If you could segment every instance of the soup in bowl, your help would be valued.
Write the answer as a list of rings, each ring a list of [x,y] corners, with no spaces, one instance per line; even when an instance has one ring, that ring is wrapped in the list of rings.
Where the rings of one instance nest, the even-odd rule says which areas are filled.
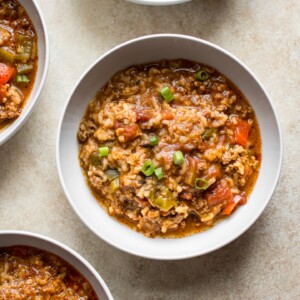
[[[169,34],[161,34],[138,38],[116,47],[98,59],[79,80],[70,96],[60,123],[57,144],[57,161],[60,178],[65,192],[71,204],[84,223],[100,237],[116,247],[133,254],[156,259],[181,259],[203,254],[223,246],[239,236],[254,223],[266,206],[275,188],[279,175],[282,157],[281,135],[276,115],[270,99],[258,80],[244,64],[220,47],[193,37]]]

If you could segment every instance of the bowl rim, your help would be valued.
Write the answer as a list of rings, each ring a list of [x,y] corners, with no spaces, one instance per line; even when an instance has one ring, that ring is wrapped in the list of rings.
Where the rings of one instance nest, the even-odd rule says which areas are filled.
[[[20,116],[11,124],[1,132],[0,130],[0,146],[6,142],[17,133],[29,118],[29,117],[38,103],[40,99],[40,95],[44,86],[47,77],[49,66],[49,38],[45,20],[41,10],[39,6],[35,0],[31,0],[37,11],[42,25],[42,32],[44,33],[45,41],[45,56],[44,69],[39,86],[38,87],[35,97],[31,99],[32,95],[30,93],[27,103],[24,105],[28,108],[24,113],[24,109]],[[10,132],[9,129],[16,121],[18,122],[15,126]],[[24,5],[21,3],[22,7]],[[30,101],[32,103],[29,103],[29,99]],[[27,13],[26,6],[25,8]]]
[[[0,230],[0,236],[10,236],[8,235],[23,236],[33,238],[38,240],[45,241],[51,244],[53,244],[57,246],[68,253],[69,254],[74,257],[83,265],[89,270],[102,287],[108,298],[108,299],[113,300],[113,297],[106,284],[100,275],[92,265],[82,256],[74,250],[68,246],[54,239],[44,235],[27,231],[13,230]],[[33,246],[21,244],[16,243],[16,246],[26,246],[31,247]],[[70,265],[74,267],[74,266],[65,259],[63,257],[63,260],[67,261]],[[48,252],[52,253],[50,248]],[[38,246],[33,248],[35,248],[39,249],[39,247]],[[60,258],[60,256],[54,253],[56,255]],[[46,251],[48,250],[45,250],[41,249],[41,250]],[[80,272],[80,270],[77,271]],[[0,248],[2,247],[1,245]]]
[[[70,204],[82,222],[97,236],[115,248],[133,255],[150,259],[161,260],[179,260],[191,258],[206,254],[221,248],[230,243],[239,237],[250,228],[261,215],[265,209],[275,191],[281,173],[283,156],[283,147],[282,134],[278,116],[274,108],[271,98],[260,81],[252,71],[239,59],[228,51],[217,45],[202,39],[187,35],[162,33],[164,34],[154,34],[141,36],[124,42],[107,51],[93,62],[83,73],[77,81],[70,93],[62,111],[58,127],[56,142],[56,163],[60,181],[64,192]],[[66,186],[62,172],[60,158],[60,139],[61,131],[66,111],[73,96],[81,82],[94,67],[102,60],[113,52],[130,44],[148,39],[163,38],[171,38],[169,37],[187,40],[191,40],[205,45],[214,48],[228,56],[247,71],[251,75],[265,95],[267,100],[269,103],[274,117],[278,132],[279,140],[279,155],[278,168],[276,174],[274,174],[274,182],[272,187],[270,187],[269,194],[264,197],[268,200],[261,206],[257,213],[244,228],[238,230],[227,239],[199,253],[183,254],[170,257],[160,256],[154,256],[141,253],[137,250],[133,250],[125,248],[110,240],[101,236],[88,222],[83,216],[72,200]]]
[[[188,2],[193,1],[191,0],[164,0],[159,2],[154,0],[126,0],[128,1],[136,4],[147,5],[159,6],[170,5],[182,4]]]

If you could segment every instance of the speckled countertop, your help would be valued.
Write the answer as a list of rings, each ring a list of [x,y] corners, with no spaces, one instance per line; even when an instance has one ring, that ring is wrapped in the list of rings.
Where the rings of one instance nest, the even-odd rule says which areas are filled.
[[[190,3],[168,7],[146,7],[120,0],[38,0],[45,17],[49,32],[51,57],[49,73],[39,104],[27,123],[14,137],[0,148],[0,229],[10,229],[27,230],[47,235],[68,245],[84,256],[101,274],[116,300],[125,299],[157,300],[174,299],[300,299],[300,236],[299,232],[300,194],[299,172],[300,168],[299,150],[300,146],[300,2],[296,0],[251,1],[241,0],[195,0]],[[242,236],[227,246],[210,254],[189,260],[169,262],[154,261],[135,257],[115,249],[99,239],[83,225],[72,209],[63,193],[57,174],[55,158],[55,143],[58,124],[62,109],[73,86],[81,74],[95,59],[115,45],[132,38],[147,34],[164,32],[187,34],[202,38],[217,44],[232,52],[246,63],[262,81],[272,98],[280,119],[285,145],[284,163],[278,187],[265,211],[256,223]]]

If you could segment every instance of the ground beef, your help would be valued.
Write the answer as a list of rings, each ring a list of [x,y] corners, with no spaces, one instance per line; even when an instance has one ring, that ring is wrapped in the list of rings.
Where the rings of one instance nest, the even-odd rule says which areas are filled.
[[[9,86],[8,84],[1,88],[2,90],[1,94],[2,98],[0,102],[0,122],[9,119],[13,119],[19,116],[21,112],[21,107],[23,96],[19,90],[15,87],[13,86]]]

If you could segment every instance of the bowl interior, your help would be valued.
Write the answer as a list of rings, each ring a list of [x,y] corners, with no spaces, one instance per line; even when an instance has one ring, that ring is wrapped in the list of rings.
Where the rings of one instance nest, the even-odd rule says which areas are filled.
[[[38,99],[40,93],[44,84],[44,83],[48,68],[48,40],[45,25],[41,15],[40,11],[36,5],[33,0],[19,0],[20,3],[25,9],[32,21],[34,25],[38,38],[38,67],[34,86],[30,95],[26,103],[20,116],[6,128],[0,131],[0,145],[9,139],[13,134],[17,132],[27,119],[32,111]]]
[[[61,182],[71,204],[84,223],[101,238],[113,245],[130,253],[150,258],[161,259],[178,259],[191,257],[209,252],[227,244],[245,231],[259,216],[268,202],[273,192],[278,179],[280,168],[282,151],[280,131],[274,111],[266,93],[252,74],[242,64],[229,54],[220,48],[209,43],[195,38],[177,35],[156,35],[141,38],[128,42],[110,51],[95,63],[80,80],[70,98],[63,116],[57,143],[57,159]],[[115,73],[131,65],[157,61],[165,58],[168,59],[183,58],[203,63],[214,67],[221,72],[236,84],[249,100],[255,111],[260,126],[262,138],[262,162],[259,176],[254,189],[247,204],[239,209],[229,218],[219,223],[210,230],[181,239],[165,239],[159,238],[149,239],[119,223],[108,215],[104,209],[99,205],[91,193],[86,183],[78,161],[78,145],[76,136],[79,125],[89,101],[94,97],[96,93]]]
[[[35,234],[23,232],[0,232],[0,243],[1,247],[17,246],[18,245],[35,247],[42,250],[48,251],[59,256],[76,268],[90,283],[93,287],[99,299],[106,299],[104,300],[113,299],[106,285],[98,273],[81,257],[77,253],[63,245],[57,242],[45,237],[40,236]]]

